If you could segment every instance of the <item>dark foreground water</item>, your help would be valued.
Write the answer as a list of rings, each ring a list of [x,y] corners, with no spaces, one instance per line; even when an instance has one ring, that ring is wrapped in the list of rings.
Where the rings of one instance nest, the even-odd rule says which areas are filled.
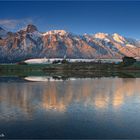
[[[0,80],[0,137],[7,138],[75,138],[140,138],[140,78],[114,78],[110,77],[106,78],[99,78],[69,79],[65,81],[60,79],[54,80],[51,78],[44,77],[40,77],[12,78],[1,77]]]

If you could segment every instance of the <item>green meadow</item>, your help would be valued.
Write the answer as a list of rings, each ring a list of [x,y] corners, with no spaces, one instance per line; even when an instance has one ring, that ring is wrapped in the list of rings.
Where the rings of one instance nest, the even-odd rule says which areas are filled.
[[[101,63],[97,63],[89,62],[91,63],[79,62],[73,62],[75,63],[57,64],[16,64],[1,64],[0,67],[0,76],[14,76],[12,75],[21,76],[31,76],[29,75],[38,76],[42,76],[47,75],[52,76],[56,76],[58,75],[66,77],[93,77],[108,76],[135,77],[140,77],[140,62],[136,62],[132,65],[128,66],[123,66],[119,64],[115,64],[105,63],[107,64]]]

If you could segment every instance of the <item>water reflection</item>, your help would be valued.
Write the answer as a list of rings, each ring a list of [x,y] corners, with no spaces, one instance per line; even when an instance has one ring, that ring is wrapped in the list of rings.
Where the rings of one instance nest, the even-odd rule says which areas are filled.
[[[87,79],[62,81],[60,82],[56,81],[40,82],[29,82],[21,83],[17,82],[11,83],[0,83],[0,120],[8,120],[21,118],[32,119],[33,115],[37,113],[39,110],[43,112],[49,110],[60,112],[66,112],[68,108],[72,105],[76,103],[78,105],[82,105],[86,107],[91,107],[100,110],[109,109],[107,108],[112,107],[115,109],[121,108],[124,105],[130,100],[138,99],[136,98],[139,97],[140,85],[140,79],[134,79],[124,78],[126,79],[118,78],[97,78],[93,79]]]
[[[63,81],[61,77],[59,76],[55,77],[47,76],[30,76],[23,78],[28,81],[40,82],[53,81]]]

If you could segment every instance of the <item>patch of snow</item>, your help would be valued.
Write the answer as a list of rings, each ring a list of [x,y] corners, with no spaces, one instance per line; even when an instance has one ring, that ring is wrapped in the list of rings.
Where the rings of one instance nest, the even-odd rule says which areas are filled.
[[[102,39],[106,38],[108,35],[109,34],[103,33],[96,33],[94,36],[95,38]]]
[[[127,47],[136,48],[136,46],[130,44],[126,44]]]
[[[42,34],[37,31],[30,33],[28,33],[32,39],[38,41],[36,40],[42,36]]]
[[[115,41],[120,43],[123,44],[126,42],[125,38],[116,33],[115,32],[112,36],[114,40]]]
[[[53,34],[58,34],[62,36],[68,33],[64,30],[51,30],[53,31],[49,31],[43,34],[43,36]]]

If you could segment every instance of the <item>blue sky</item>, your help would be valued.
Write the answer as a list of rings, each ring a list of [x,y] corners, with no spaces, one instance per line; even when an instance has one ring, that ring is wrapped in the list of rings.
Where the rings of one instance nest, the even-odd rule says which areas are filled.
[[[79,34],[88,33],[93,34],[97,32],[101,32],[112,33],[116,32],[124,36],[131,37],[138,39],[140,39],[140,1],[128,1],[123,1],[68,1],[31,1],[25,1],[21,2],[21,1],[17,2],[9,1],[0,1],[0,26],[5,27],[6,29],[14,31],[31,23],[36,25],[40,31],[46,31],[56,29],[62,29]]]

